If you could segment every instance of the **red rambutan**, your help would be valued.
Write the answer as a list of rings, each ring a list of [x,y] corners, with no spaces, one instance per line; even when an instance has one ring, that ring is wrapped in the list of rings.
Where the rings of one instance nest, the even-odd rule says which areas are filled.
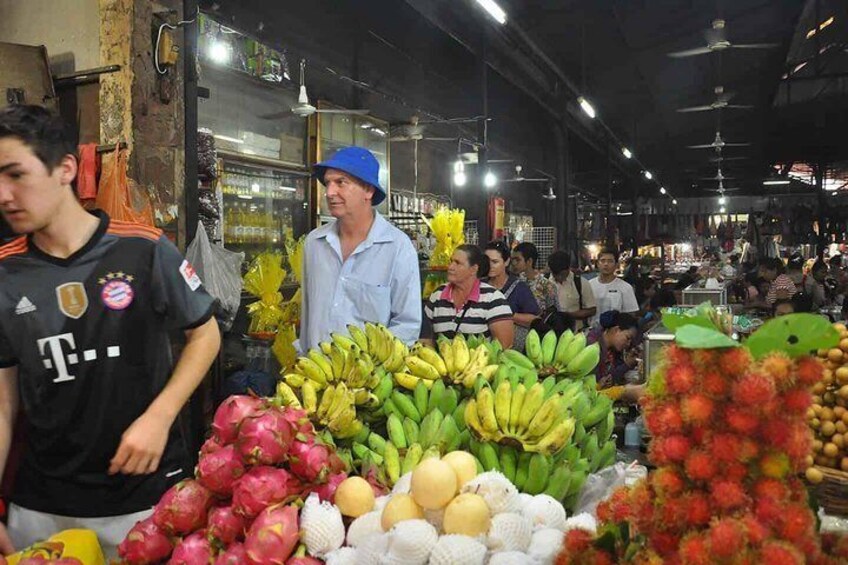
[[[782,443],[782,445],[791,462],[793,470],[800,471],[803,467],[807,455],[811,453],[812,449],[812,433],[808,426],[803,422],[797,422],[791,428],[789,433]]]
[[[765,356],[759,363],[760,368],[765,374],[770,376],[778,390],[786,390],[794,386],[795,382],[794,368],[792,360],[784,353],[780,351],[775,351]]]
[[[711,369],[717,362],[721,355],[721,354],[718,350],[706,349],[695,349],[692,354],[692,363],[698,368],[700,372]]]
[[[774,540],[766,540],[760,549],[760,559],[761,563],[772,565],[803,565],[805,562],[804,556],[798,550],[788,543]]]
[[[823,363],[816,358],[810,356],[799,358],[796,363],[796,376],[799,384],[809,387],[813,386],[820,381],[823,375],[824,367]]]
[[[666,437],[653,438],[650,445],[651,459],[657,466],[665,465],[671,462],[680,462],[686,459],[692,446],[690,441],[687,437],[680,435],[674,435]]]
[[[672,344],[664,349],[664,354],[669,366],[691,365],[691,350],[685,349],[673,344]]]
[[[678,406],[675,403],[667,402],[665,403],[658,403],[649,410],[645,412],[645,420],[648,430],[655,436],[664,436],[679,433],[683,426],[683,420]]]
[[[791,431],[792,427],[792,423],[784,418],[775,418],[770,420],[767,424],[762,427],[760,435],[767,445],[776,447],[781,450],[784,448],[785,442]]]
[[[789,497],[789,491],[784,482],[777,479],[764,477],[757,480],[753,485],[752,491],[758,498],[770,498],[780,503],[786,502]]]
[[[629,495],[629,503],[631,515],[631,519],[641,531],[648,528],[654,519],[655,509],[654,499],[647,482],[643,480],[639,482],[631,488]]]
[[[761,409],[763,406],[772,401],[775,396],[775,390],[774,383],[766,376],[759,373],[749,372],[743,376],[733,385],[731,394],[733,401],[737,404]]]
[[[598,505],[597,510],[597,516],[599,521],[604,522],[620,523],[626,521],[630,515],[629,494],[630,489],[627,487],[620,487],[612,493],[612,495]]]
[[[691,492],[683,497],[686,507],[686,516],[685,514],[686,525],[691,528],[707,525],[712,517],[712,511],[707,496],[699,492]]]
[[[725,408],[725,419],[730,428],[739,433],[745,435],[753,433],[758,427],[760,423],[758,416],[747,409],[736,406],[729,406]]]
[[[685,479],[675,468],[669,467],[661,467],[652,473],[650,479],[652,485],[657,494],[660,498],[676,496],[682,492],[685,486]]]
[[[692,390],[696,381],[696,376],[694,368],[688,364],[681,364],[668,367],[665,377],[666,388],[670,393],[677,394],[686,394]]]
[[[684,397],[681,401],[681,414],[684,420],[690,424],[703,425],[709,421],[714,411],[714,402],[705,395],[696,393]]]
[[[742,438],[732,433],[721,433],[713,435],[709,443],[710,451],[714,457],[720,461],[725,462],[735,461],[739,459],[742,443]]]
[[[701,385],[701,390],[706,394],[714,398],[719,399],[723,398],[727,393],[729,389],[729,383],[727,378],[717,371],[708,371],[702,376]]]
[[[769,535],[769,531],[753,514],[747,513],[739,518],[744,527],[749,545],[760,545]]]
[[[782,479],[790,472],[790,461],[785,453],[771,451],[762,456],[759,463],[760,471],[764,476],[773,478]]]
[[[792,414],[805,414],[808,409],[812,404],[812,396],[810,392],[804,389],[792,389],[785,392],[781,397],[781,403],[786,411]]]
[[[574,529],[567,531],[564,537],[563,544],[564,549],[569,553],[577,553],[585,551],[591,546],[593,539],[593,535],[588,531],[580,529]]]
[[[814,523],[812,512],[808,506],[794,505],[785,506],[779,521],[778,532],[781,538],[789,541],[795,543],[812,534],[812,530]]]
[[[739,457],[739,461],[746,462],[750,461],[758,456],[760,452],[760,445],[752,439],[748,438],[743,438],[740,446]]]
[[[661,556],[669,555],[677,551],[680,541],[680,536],[670,532],[664,532],[658,531],[651,534],[649,538],[650,546]]]
[[[685,467],[686,473],[689,478],[694,481],[707,481],[715,475],[717,469],[716,462],[708,453],[699,450],[695,450],[686,458]]]
[[[725,512],[737,509],[742,507],[749,503],[749,501],[742,483],[728,480],[719,480],[712,483],[710,488],[711,492],[711,499],[715,507]]]
[[[734,378],[743,375],[748,369],[752,361],[752,357],[747,349],[742,346],[737,348],[729,348],[723,351],[718,360],[721,372]]]
[[[744,464],[737,461],[724,464],[721,468],[721,472],[724,478],[729,481],[733,481],[742,482],[749,476],[749,468]]]
[[[668,531],[678,531],[684,526],[683,521],[686,515],[687,508],[682,497],[669,498],[658,504],[655,512],[656,518],[656,524],[662,529]]]
[[[735,519],[731,518],[725,518],[714,521],[707,533],[710,549],[712,554],[720,558],[729,558],[741,552],[745,547],[747,541],[742,523]]]
[[[783,510],[783,505],[775,499],[768,497],[757,497],[754,505],[754,509],[756,517],[763,525],[774,528]]]
[[[842,533],[826,532],[821,535],[822,548],[830,555],[837,558],[843,558],[848,562],[848,535]]]
[[[683,538],[680,543],[678,552],[683,565],[711,565],[713,561],[709,554],[707,541],[704,536],[696,533],[692,533]]]

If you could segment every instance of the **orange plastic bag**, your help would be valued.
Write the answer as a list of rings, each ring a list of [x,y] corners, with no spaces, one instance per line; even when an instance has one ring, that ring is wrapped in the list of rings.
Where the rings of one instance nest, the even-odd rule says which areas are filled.
[[[104,155],[102,161],[102,171],[96,199],[96,207],[105,211],[112,219],[154,226],[154,218],[152,205],[147,194],[133,181],[127,177],[127,150],[117,146],[113,153]]]

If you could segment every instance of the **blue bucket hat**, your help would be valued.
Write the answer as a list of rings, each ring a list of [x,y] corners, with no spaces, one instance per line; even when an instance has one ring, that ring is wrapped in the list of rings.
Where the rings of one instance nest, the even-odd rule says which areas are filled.
[[[372,201],[372,205],[379,205],[386,197],[385,189],[379,185],[379,164],[376,158],[369,150],[358,147],[346,147],[338,150],[330,159],[313,165],[313,174],[324,184],[324,177],[327,169],[336,169],[350,174],[364,183],[373,186],[375,190]]]

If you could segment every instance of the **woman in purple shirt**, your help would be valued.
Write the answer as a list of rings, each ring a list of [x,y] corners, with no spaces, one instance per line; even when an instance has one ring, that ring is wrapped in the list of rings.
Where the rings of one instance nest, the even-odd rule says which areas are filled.
[[[514,334],[513,349],[523,352],[526,337],[533,322],[538,319],[540,312],[539,305],[527,284],[514,275],[509,274],[508,267],[511,255],[510,250],[504,242],[498,241],[492,241],[486,245],[485,252],[489,260],[490,266],[488,283],[503,293],[513,312]]]

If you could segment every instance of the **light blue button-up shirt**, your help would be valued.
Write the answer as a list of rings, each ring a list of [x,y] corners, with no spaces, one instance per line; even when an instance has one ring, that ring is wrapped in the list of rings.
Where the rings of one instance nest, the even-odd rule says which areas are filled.
[[[347,259],[343,260],[339,235],[335,221],[313,230],[307,237],[304,250],[303,296],[300,335],[300,349],[304,352],[329,339],[331,332],[347,333],[347,324],[362,326],[367,322],[382,323],[397,337],[410,344],[419,338],[422,315],[422,305],[418,257],[409,237],[375,211],[375,218],[367,237]]]

